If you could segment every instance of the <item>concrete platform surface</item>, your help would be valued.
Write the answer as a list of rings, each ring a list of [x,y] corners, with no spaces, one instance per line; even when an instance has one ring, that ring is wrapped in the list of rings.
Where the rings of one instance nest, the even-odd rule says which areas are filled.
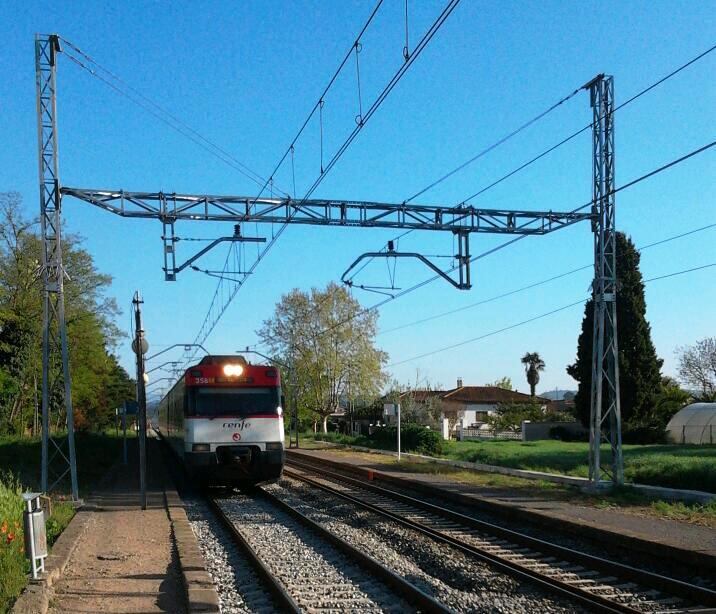
[[[706,526],[628,513],[613,507],[600,508],[519,491],[461,483],[451,479],[449,474],[409,473],[397,470],[394,459],[375,455],[357,454],[344,449],[339,453],[329,450],[287,450],[290,454],[340,463],[364,474],[371,470],[377,479],[403,480],[418,486],[441,489],[447,497],[481,506],[492,511],[518,517],[529,517],[541,524],[562,525],[571,532],[597,539],[607,539],[616,544],[627,547],[634,547],[658,556],[673,556],[686,563],[695,563],[716,571],[716,530]]]
[[[89,498],[85,507],[92,511],[87,528],[79,540],[63,574],[54,585],[54,593],[50,599],[49,613],[66,612],[186,612],[186,604],[180,569],[172,538],[171,524],[167,514],[164,492],[164,474],[160,466],[162,458],[156,441],[150,441],[148,447],[148,484],[147,509],[141,511],[136,461],[115,470],[112,483],[105,489]],[[129,453],[133,462],[136,457],[136,448]]]

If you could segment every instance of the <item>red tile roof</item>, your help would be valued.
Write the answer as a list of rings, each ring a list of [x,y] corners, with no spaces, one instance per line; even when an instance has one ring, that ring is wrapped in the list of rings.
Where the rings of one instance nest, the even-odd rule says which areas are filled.
[[[424,402],[429,398],[438,397],[445,401],[476,404],[524,403],[535,401],[541,405],[550,403],[549,399],[537,396],[533,400],[530,395],[493,386],[464,386],[445,391],[433,390],[414,390],[406,391],[400,394],[401,399],[411,395],[416,402]]]
[[[533,398],[528,394],[508,390],[493,386],[463,386],[443,394],[442,399],[446,401],[486,404],[515,403],[524,403],[532,401],[542,404],[546,404],[550,402],[548,399],[537,396]]]

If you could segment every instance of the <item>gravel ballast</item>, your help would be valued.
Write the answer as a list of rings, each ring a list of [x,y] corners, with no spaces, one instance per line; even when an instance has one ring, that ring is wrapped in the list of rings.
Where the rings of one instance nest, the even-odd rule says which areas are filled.
[[[319,537],[269,502],[259,497],[238,494],[230,498],[220,499],[218,503],[226,515],[233,521],[263,562],[279,579],[293,599],[304,609],[341,612],[349,611],[386,612],[406,612],[414,609],[380,581],[362,569],[345,554]]]
[[[554,598],[525,583],[520,583],[510,576],[496,571],[486,564],[479,562],[452,548],[428,538],[415,531],[400,526],[380,516],[292,479],[285,478],[278,484],[266,489],[390,568],[424,591],[456,611],[467,612],[578,612],[580,607],[569,601]]]
[[[184,502],[186,513],[200,546],[207,568],[213,579],[219,596],[221,612],[228,614],[243,614],[250,613],[267,614],[277,611],[272,598],[263,588],[261,582],[243,553],[234,543],[204,501],[198,497],[185,497]]]

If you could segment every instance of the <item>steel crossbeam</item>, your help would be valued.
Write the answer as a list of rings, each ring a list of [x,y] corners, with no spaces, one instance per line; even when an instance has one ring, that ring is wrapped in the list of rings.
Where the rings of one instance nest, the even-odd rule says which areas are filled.
[[[432,205],[325,199],[302,200],[240,196],[197,195],[156,192],[138,192],[62,187],[61,195],[73,197],[123,217],[160,220],[164,222],[187,221],[200,221],[284,223],[311,225],[405,229],[480,233],[542,235],[594,217],[591,212],[568,212],[484,209],[471,206]]]

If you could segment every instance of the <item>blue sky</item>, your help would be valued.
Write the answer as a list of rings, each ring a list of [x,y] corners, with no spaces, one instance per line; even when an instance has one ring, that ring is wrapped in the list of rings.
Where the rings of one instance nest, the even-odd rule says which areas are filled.
[[[57,32],[263,176],[272,170],[371,10],[372,2],[53,2],[2,3],[0,29],[5,46],[0,59],[0,190],[19,190],[30,215],[38,208],[33,33]],[[716,15],[710,2],[499,3],[464,0],[313,196],[400,202],[603,71],[613,75],[619,103],[716,42]],[[58,75],[61,181],[68,186],[195,193],[256,194],[255,185],[61,57]],[[125,311],[119,324],[128,330],[130,299],[137,287],[145,296],[145,324],[152,349],[194,339],[213,293],[216,280],[188,271],[172,284],[163,282],[160,222],[125,220],[66,198],[63,208],[68,230],[82,235],[99,268],[115,277],[111,292]],[[328,229],[291,226],[261,264],[205,344],[211,352],[225,353],[256,342],[255,332],[282,294],[293,287],[321,286],[337,278],[360,253],[380,249],[395,233],[376,230]],[[618,186],[714,139],[715,52],[616,114],[616,173]],[[539,351],[548,365],[539,388],[575,387],[564,368],[574,357],[583,308],[577,306],[527,325],[445,352],[390,368],[403,383],[420,377],[450,387],[459,375],[468,383],[482,384],[507,375],[523,390],[527,388],[518,358],[526,351]],[[462,293],[439,281],[381,308],[379,324],[383,331],[446,310],[468,305],[590,263],[593,248],[588,225],[583,224],[543,237],[531,237],[474,264],[472,291]],[[617,196],[617,224],[640,246],[715,222],[715,154],[713,149]],[[587,296],[589,269],[542,286],[423,324],[379,335],[378,341],[393,363],[502,328]],[[591,198],[591,149],[588,133],[473,201],[484,208],[571,210]],[[715,268],[647,284],[648,315],[665,374],[676,374],[675,348],[714,333]],[[582,92],[537,124],[416,201],[455,204],[590,121],[589,96]],[[361,52],[361,93],[365,108],[403,60],[403,0],[385,0]],[[716,261],[716,227],[645,251],[641,269],[647,278]],[[353,65],[329,92],[324,109],[325,150],[332,153],[352,128],[358,105]],[[314,123],[296,149],[296,193],[301,196],[319,173],[318,128]],[[451,236],[413,232],[399,247],[443,256],[453,252]],[[443,2],[410,2],[410,38],[413,45],[443,7]],[[417,264],[399,262],[396,284],[405,288],[431,275]],[[227,226],[184,223],[177,226],[179,236],[212,237],[227,233]],[[386,284],[385,261],[366,268],[358,282]],[[500,238],[477,234],[472,240],[473,254],[495,247]],[[278,186],[293,192],[289,166],[276,176]],[[201,263],[217,269],[225,256],[223,248]],[[117,348],[124,365],[132,370],[128,341]],[[379,301],[381,296],[353,291],[366,307]],[[180,244],[180,260],[198,244]]]

